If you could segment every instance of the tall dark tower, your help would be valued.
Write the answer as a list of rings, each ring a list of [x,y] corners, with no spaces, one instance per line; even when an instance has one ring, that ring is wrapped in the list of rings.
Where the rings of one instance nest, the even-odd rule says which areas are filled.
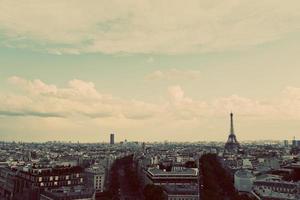
[[[233,117],[233,113],[230,113],[230,133],[228,137],[228,139],[225,145],[225,152],[228,153],[237,153],[239,148],[240,148],[240,146],[236,138],[236,136],[234,132]]]
[[[114,141],[115,139],[114,134],[112,134],[114,133],[110,134],[110,144],[112,145],[116,142]]]

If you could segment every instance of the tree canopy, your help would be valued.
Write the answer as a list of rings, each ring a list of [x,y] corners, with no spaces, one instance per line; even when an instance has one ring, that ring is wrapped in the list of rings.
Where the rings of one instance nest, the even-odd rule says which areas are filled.
[[[152,184],[148,184],[144,189],[144,194],[145,200],[160,200],[164,199],[163,193],[163,189],[159,186],[154,185]]]
[[[221,200],[219,199],[227,200],[249,200],[252,199],[246,196],[247,195],[240,196],[235,189],[233,183],[233,179],[230,174],[230,173],[225,170],[219,161],[217,155],[213,154],[206,154],[201,157],[200,162],[200,168],[202,175],[202,182],[203,186],[201,192],[201,200]]]

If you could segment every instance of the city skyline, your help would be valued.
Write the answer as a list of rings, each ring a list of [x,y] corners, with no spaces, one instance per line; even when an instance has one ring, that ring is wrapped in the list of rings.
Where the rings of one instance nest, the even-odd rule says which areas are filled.
[[[64,1],[53,1],[45,2],[25,0],[21,2],[4,1],[0,2],[0,140],[9,141],[48,141],[59,140],[66,141],[97,142],[108,141],[110,133],[116,133],[116,141],[126,140],[131,141],[226,141],[229,133],[229,112],[235,113],[235,130],[238,141],[271,139],[278,140],[291,139],[300,133],[300,58],[298,54],[300,50],[300,25],[299,2],[293,0],[288,4],[278,0],[270,1],[211,1],[207,0],[186,2],[176,1],[162,3],[158,1],[110,1],[91,1],[87,3],[75,0],[71,5]]]

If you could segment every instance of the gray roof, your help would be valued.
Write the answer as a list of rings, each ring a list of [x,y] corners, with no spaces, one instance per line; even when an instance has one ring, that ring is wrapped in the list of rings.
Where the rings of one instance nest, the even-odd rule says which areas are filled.
[[[242,178],[254,178],[253,174],[249,171],[247,170],[245,170],[241,169],[243,170],[238,170],[235,174],[235,176]]]

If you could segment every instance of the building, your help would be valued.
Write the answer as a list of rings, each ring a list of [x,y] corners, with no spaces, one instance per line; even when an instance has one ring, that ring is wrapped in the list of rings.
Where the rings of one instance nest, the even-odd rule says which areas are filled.
[[[198,192],[195,188],[183,185],[165,185],[167,186],[163,186],[164,194],[164,198],[167,200],[199,200],[199,196]]]
[[[198,169],[181,167],[183,168],[180,170],[177,169],[176,171],[174,170],[169,171],[163,170],[156,168],[150,168],[146,171],[146,175],[148,179],[148,183],[156,185],[175,185],[173,184],[182,185],[190,185],[190,186],[199,184],[198,183]]]
[[[247,170],[238,170],[234,175],[234,185],[237,191],[242,192],[251,192],[252,190],[253,183],[255,179],[255,175],[254,177],[251,172]]]
[[[104,190],[106,174],[105,171],[106,171],[103,167],[99,166],[95,166],[90,168],[89,168],[85,170],[86,178],[85,180],[85,184],[87,188],[91,188],[95,190],[95,192],[103,192]]]
[[[228,139],[225,145],[224,153],[226,154],[229,153],[227,154],[232,154],[237,153],[240,148],[240,144],[238,142],[236,138],[236,136],[234,132],[233,117],[233,113],[230,113],[230,133],[228,137]]]
[[[299,147],[300,149],[300,140],[298,140],[294,139],[292,142],[292,147],[298,148]]]
[[[83,169],[82,167],[76,166],[71,167],[67,166],[45,167],[33,166],[35,167],[25,167],[21,170],[18,173],[18,178],[19,178],[24,181],[24,187],[29,188],[39,188],[43,190],[45,189],[54,188],[58,188],[64,186],[72,186],[83,185],[84,178]]]
[[[39,198],[39,188],[33,187],[33,188],[26,186],[26,181],[25,181],[18,176],[19,171],[6,167],[0,167],[0,196],[7,200],[38,200]]]
[[[300,182],[292,182],[284,181],[279,178],[274,177],[270,177],[266,176],[268,177],[259,178],[259,177],[254,181],[253,186],[253,190],[257,195],[263,199],[272,199],[276,200],[277,199],[296,200],[300,199]]]
[[[146,184],[152,184],[161,186],[163,188],[165,197],[166,199],[175,200],[189,199],[190,200],[199,200],[199,189],[198,178],[199,172],[198,174],[198,169],[194,168],[177,167],[173,167],[171,171],[162,170],[157,168],[150,168],[145,172],[146,180]]]
[[[94,191],[90,189],[86,188],[83,188],[82,186],[79,186],[75,187],[63,187],[56,189],[47,190],[43,191],[40,195],[40,200],[93,200],[94,198]]]
[[[288,140],[284,140],[284,147],[289,147],[289,141]]]
[[[0,195],[8,199],[12,198],[15,194],[19,192],[20,189],[16,186],[19,184],[16,184],[17,179],[16,175],[16,171],[12,171],[10,168],[6,167],[1,167],[0,170]]]
[[[111,145],[115,144],[115,138],[113,133],[111,134],[110,135],[110,143]]]

